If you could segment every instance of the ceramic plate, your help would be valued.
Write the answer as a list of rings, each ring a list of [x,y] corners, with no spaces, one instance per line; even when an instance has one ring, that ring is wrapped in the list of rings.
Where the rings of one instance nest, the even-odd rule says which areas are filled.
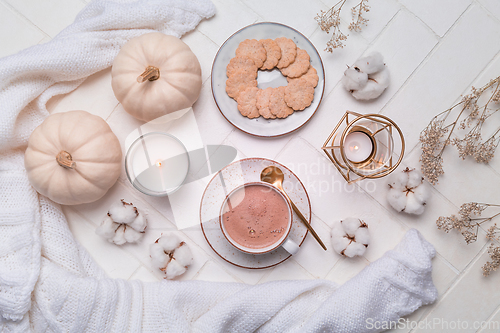
[[[226,196],[235,188],[245,183],[252,182],[260,182],[260,171],[271,164],[277,166],[284,172],[284,189],[309,222],[311,221],[311,207],[309,198],[305,188],[297,176],[286,167],[274,161],[261,158],[249,158],[231,163],[216,174],[207,186],[203,195],[200,207],[200,220],[203,233],[211,248],[223,259],[230,263],[243,268],[256,269],[272,267],[288,259],[291,255],[280,247],[273,251],[265,254],[255,255],[242,252],[233,247],[226,239],[221,230],[219,220],[219,212]],[[294,212],[292,226],[289,237],[300,246],[309,232]]]
[[[223,116],[234,126],[242,131],[256,136],[271,137],[287,134],[303,126],[313,116],[320,104],[324,90],[324,70],[322,61],[315,47],[306,37],[296,30],[285,25],[269,22],[264,22],[248,26],[240,30],[227,39],[220,49],[215,57],[212,69],[212,90],[215,102]],[[265,119],[261,117],[250,119],[242,116],[238,110],[236,101],[229,97],[225,90],[227,77],[226,68],[231,58],[235,57],[235,51],[241,41],[248,39],[274,39],[280,37],[292,38],[298,47],[306,50],[310,57],[311,64],[317,71],[319,78],[312,104],[304,110],[295,112],[285,119]],[[269,87],[287,86],[287,81],[277,68],[271,71],[265,71],[259,70],[258,87],[262,89]]]

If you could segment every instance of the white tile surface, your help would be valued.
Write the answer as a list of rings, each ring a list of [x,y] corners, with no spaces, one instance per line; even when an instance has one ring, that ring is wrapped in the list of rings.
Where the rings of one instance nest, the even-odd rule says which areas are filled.
[[[498,1],[494,0],[479,0],[477,1],[481,4],[497,18],[500,17],[500,4]]]
[[[443,36],[469,6],[472,2],[472,0],[439,0],[441,1],[426,0],[414,1],[410,0],[400,0],[401,4],[402,4],[411,11],[424,22],[439,36]],[[446,11],[446,16],[441,14]]]
[[[330,229],[327,224],[320,220],[317,216],[313,214],[311,225],[314,229],[327,248],[326,252],[317,241],[310,234],[304,241],[300,250],[292,259],[316,278],[325,278],[338,261],[342,259],[342,256],[334,252],[331,243]]]
[[[357,257],[350,259],[346,258],[342,258],[333,268],[327,275],[326,279],[334,282],[341,285],[348,281],[366,267],[370,262],[363,257]]]
[[[188,45],[195,54],[203,54],[203,57],[198,57],[201,66],[202,72],[202,81],[204,82],[210,77],[212,64],[216,54],[218,50],[218,45],[203,34],[197,30],[193,30],[185,35],[182,40]]]
[[[75,17],[85,6],[85,2],[78,0],[55,0],[47,1],[13,0],[4,0],[40,29],[51,37],[53,37],[67,26],[73,22]]]
[[[405,134],[408,147],[413,147],[417,142],[420,131],[425,127],[434,115],[449,108],[456,99],[467,89],[478,74],[497,53],[500,49],[500,45],[493,46],[489,41],[500,39],[500,23],[477,5],[473,5],[458,21],[452,30],[447,34],[410,81],[401,90],[388,105],[384,108],[383,113],[393,119],[402,129]],[[419,116],[409,118],[407,114],[414,114]],[[468,40],[466,48],[464,42]],[[405,110],[404,114],[400,110]]]
[[[59,95],[52,98],[49,102],[47,108],[52,113],[66,112],[72,110],[83,110],[95,115],[101,116],[103,119],[107,119],[119,103],[115,96],[111,87],[111,69],[109,68],[92,75],[83,82],[77,89],[70,93],[65,95]]]
[[[43,32],[30,22],[24,18],[9,6],[7,6],[3,3],[0,2],[0,31],[3,31],[0,35],[0,43],[2,46],[0,49],[0,57],[11,55],[16,53],[27,47],[37,44],[46,36]],[[15,37],[11,32],[15,31]]]
[[[474,332],[478,329],[473,327],[475,322],[481,322],[487,320],[496,310],[498,306],[499,289],[497,287],[500,280],[500,274],[492,275],[487,278],[482,276],[481,267],[490,257],[484,252],[472,263],[470,267],[453,287],[439,302],[431,313],[425,319],[430,322],[439,321],[444,324],[445,321],[449,323],[461,321],[467,323],[468,328],[460,330],[462,332]],[[451,325],[440,327],[440,332],[457,332],[457,328],[453,329]],[[424,330],[417,330],[414,332],[427,332]]]
[[[286,2],[262,0],[242,0],[243,3],[251,9],[251,10],[259,15],[259,21],[268,21],[281,23],[292,27],[300,32],[307,37],[311,35],[317,27],[316,21],[313,19],[319,11],[321,9],[327,9],[319,0],[309,0],[306,6],[301,0],[291,0]]]
[[[214,17],[209,20],[202,21],[196,29],[208,37],[220,47],[225,41],[228,38],[236,31],[246,26],[256,22],[259,18],[258,14],[253,11],[247,6],[240,1],[224,0],[214,0],[213,2],[217,9],[217,12]]]
[[[479,268],[487,261],[485,233],[481,229],[477,243],[467,245],[455,230],[447,234],[437,229],[435,222],[438,217],[456,213],[460,204],[469,201],[499,202],[498,187],[500,183],[500,159],[498,155],[488,166],[460,160],[452,146],[445,153],[445,174],[438,185],[431,187],[432,197],[422,216],[411,216],[394,212],[385,199],[388,178],[348,185],[321,150],[324,141],[346,110],[386,114],[401,126],[406,138],[407,152],[400,169],[408,166],[419,167],[418,135],[433,115],[448,108],[464,93],[469,93],[471,85],[480,86],[500,73],[500,3],[496,0],[396,0],[370,1],[369,23],[360,33],[351,32],[344,48],[330,53],[323,51],[330,36],[319,29],[314,18],[318,12],[335,4],[338,0],[288,1],[213,0],[218,12],[183,38],[200,60],[203,80],[201,95],[193,107],[203,144],[226,144],[234,146],[242,156],[255,156],[272,158],[292,169],[302,180],[309,194],[314,214],[312,224],[329,249],[325,253],[309,234],[298,254],[274,268],[259,270],[241,269],[221,259],[207,243],[198,224],[188,229],[177,230],[168,198],[150,198],[138,192],[130,185],[123,169],[118,183],[100,200],[92,204],[64,207],[72,233],[110,277],[158,281],[162,277],[151,266],[147,246],[164,232],[174,232],[187,242],[195,255],[195,263],[179,280],[198,280],[255,284],[273,280],[325,278],[340,284],[344,283],[396,244],[408,229],[417,228],[439,253],[433,261],[433,279],[440,295],[436,304],[423,307],[406,319],[420,324],[435,320],[465,321],[472,325],[475,320],[500,323],[500,304],[497,286],[500,272],[484,279]],[[280,138],[265,139],[249,136],[234,128],[223,118],[213,100],[210,79],[212,61],[220,45],[236,31],[252,23],[267,20],[287,24],[309,37],[321,56],[324,64],[326,81],[322,105],[308,124],[296,132]],[[71,22],[88,0],[0,0],[0,57],[15,53],[26,47],[48,41]],[[110,69],[94,74],[72,93],[52,99],[48,105],[50,112],[62,112],[72,109],[84,109],[105,119],[119,139],[125,154],[125,138],[143,123],[128,115],[114,97],[110,84]],[[357,102],[338,84],[346,66],[373,51],[381,51],[390,70],[392,83],[380,98],[371,102]],[[149,225],[146,235],[140,243],[117,247],[95,235],[95,229],[112,203],[122,198],[137,205],[147,213]],[[350,216],[362,217],[370,226],[372,242],[364,257],[348,259],[332,253],[329,235],[332,221]],[[341,17],[346,30],[351,15],[347,9]],[[425,330],[401,329],[394,332],[430,332]],[[499,327],[485,328],[479,332],[498,332]],[[457,332],[454,330],[437,328],[436,332]],[[356,0],[348,0],[346,7],[356,5]],[[470,328],[459,332],[478,331]]]

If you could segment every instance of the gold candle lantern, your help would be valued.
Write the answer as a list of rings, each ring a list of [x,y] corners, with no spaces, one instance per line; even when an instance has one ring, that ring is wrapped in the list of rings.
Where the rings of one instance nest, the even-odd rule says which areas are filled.
[[[373,179],[382,177],[387,175],[394,171],[401,162],[404,154],[405,146],[403,134],[398,126],[390,119],[384,115],[376,114],[369,114],[363,115],[351,111],[347,111],[332,132],[324,144],[322,148],[325,153],[349,184],[366,178]],[[399,155],[398,161],[394,163],[393,155]],[[397,148],[398,152],[394,152]]]

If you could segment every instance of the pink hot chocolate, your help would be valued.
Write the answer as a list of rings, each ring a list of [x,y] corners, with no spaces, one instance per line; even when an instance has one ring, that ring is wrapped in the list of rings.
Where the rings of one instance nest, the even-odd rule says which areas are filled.
[[[272,245],[281,240],[288,230],[289,218],[289,209],[287,204],[281,195],[269,187],[264,185],[255,184],[245,186],[233,192],[223,208],[222,222],[227,236],[235,242],[246,248],[255,249],[262,249]]]

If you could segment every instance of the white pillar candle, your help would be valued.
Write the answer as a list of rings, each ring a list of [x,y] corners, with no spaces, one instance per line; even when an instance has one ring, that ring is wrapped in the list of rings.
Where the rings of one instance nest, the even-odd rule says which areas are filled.
[[[372,153],[373,149],[373,145],[372,141],[368,135],[364,132],[356,131],[357,132],[352,132],[347,135],[344,140],[344,152],[347,159],[355,163],[362,162],[369,158]]]
[[[160,133],[151,133],[145,135],[134,143],[130,148],[127,158],[126,165],[128,170],[130,182],[141,184],[141,191],[145,191],[152,195],[163,195],[171,193],[181,186],[187,174],[189,166],[189,158],[186,150],[182,143],[172,136]]]

